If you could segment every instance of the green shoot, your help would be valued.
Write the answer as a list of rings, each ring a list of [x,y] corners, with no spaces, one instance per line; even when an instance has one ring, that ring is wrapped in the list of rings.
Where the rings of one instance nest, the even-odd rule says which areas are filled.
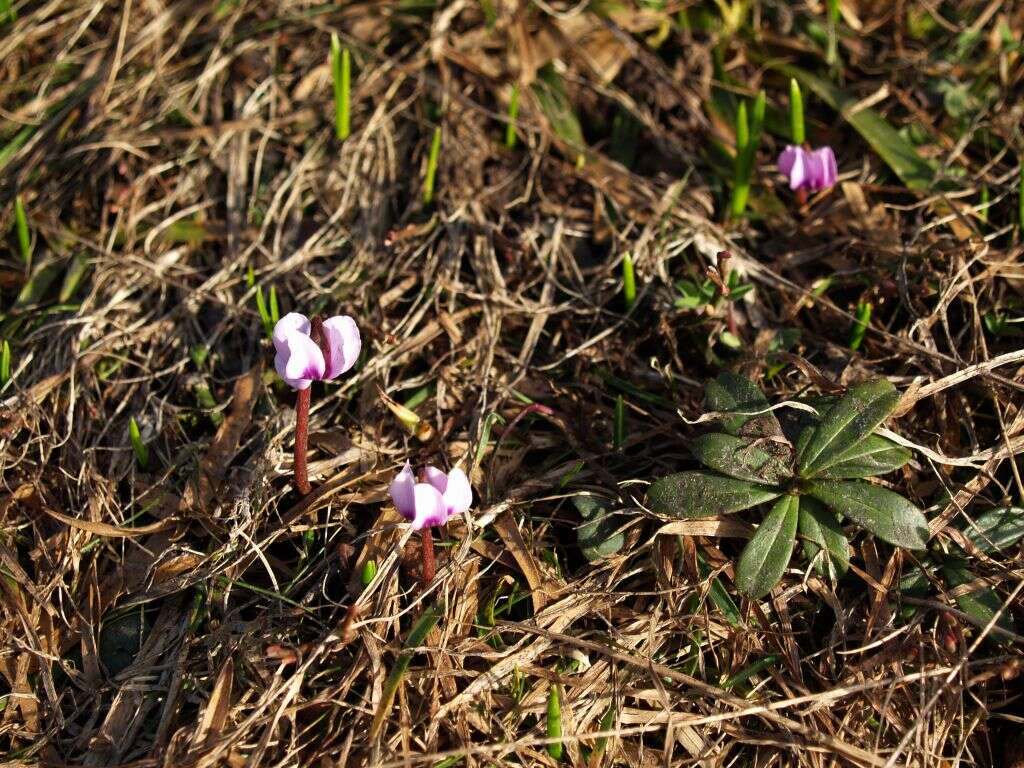
[[[433,202],[435,179],[440,151],[442,135],[440,125],[434,129],[423,188],[423,201],[427,206]]]
[[[518,117],[519,109],[520,90],[518,84],[513,86],[508,109],[508,122],[506,126],[505,144],[508,149],[514,149],[517,139],[516,128],[516,122]]]
[[[562,725],[560,703],[558,688],[556,684],[552,684],[549,689],[547,704],[547,736],[552,739],[562,739]],[[552,742],[547,745],[548,754],[557,761],[562,759],[563,751],[563,744],[561,740]]]
[[[375,740],[393,703],[399,686],[409,666],[417,648],[421,646],[429,633],[445,613],[445,605],[439,602],[428,607],[412,627],[403,645],[403,649],[395,663],[394,667],[384,683],[382,695],[369,730],[369,740]]]
[[[627,310],[631,309],[635,303],[636,299],[636,286],[634,264],[630,253],[627,252],[623,258],[622,265],[623,287],[623,293],[625,305]]]
[[[862,343],[871,318],[872,310],[872,304],[868,302],[862,302],[858,304],[856,312],[856,319],[850,333],[849,344],[850,349],[854,351],[858,350]]]
[[[619,394],[616,399],[614,417],[613,446],[616,451],[621,450],[625,441],[625,409],[623,396]]]
[[[751,177],[762,130],[766,105],[766,97],[764,91],[760,91],[754,103],[753,110],[749,123],[746,102],[741,102],[737,112],[736,127],[736,154],[734,166],[734,180],[730,208],[730,217],[739,218],[745,211],[749,195]]]
[[[839,0],[827,0],[828,12],[828,45],[826,57],[826,62],[830,68],[834,68],[838,63],[838,29],[840,17],[840,5]]]
[[[17,19],[17,13],[13,6],[13,0],[0,0],[0,21],[6,21],[13,24]]]
[[[17,235],[21,257],[26,268],[31,267],[32,255],[31,236],[22,197],[20,195],[15,198],[15,215]]]
[[[0,388],[5,387],[11,378],[11,351],[9,343],[5,338],[2,343],[2,347],[0,347]]]
[[[139,427],[134,417],[131,417],[129,424],[129,436],[133,451],[140,467],[144,470],[147,468],[149,461],[149,449],[142,440]]]
[[[791,136],[794,145],[799,146],[803,144],[805,140],[805,127],[804,108],[801,89],[798,82],[795,78],[790,78],[790,113],[789,111]]]
[[[980,191],[980,197],[979,204],[977,207],[978,218],[984,223],[988,223],[988,210],[990,203],[990,192],[987,184],[982,183]]]
[[[251,264],[247,267],[246,276],[246,284],[247,288],[251,288],[255,286],[255,274],[253,266]]]
[[[272,338],[274,323],[271,313],[267,306],[266,300],[264,296],[262,288],[257,287],[256,298],[257,309],[259,314],[268,338]]]
[[[331,67],[334,93],[336,133],[338,139],[343,141],[349,137],[350,133],[351,67],[350,52],[348,48],[342,48],[337,34],[332,34],[331,43]]]
[[[615,723],[616,711],[613,703],[602,717],[599,726],[599,731],[606,732],[612,730]],[[591,754],[591,763],[592,765],[595,754],[599,759],[604,754],[609,740],[607,736],[597,738],[593,752]]]
[[[280,314],[279,309],[276,291],[276,287],[272,285],[269,291],[269,312],[271,321],[276,325],[280,318]]]

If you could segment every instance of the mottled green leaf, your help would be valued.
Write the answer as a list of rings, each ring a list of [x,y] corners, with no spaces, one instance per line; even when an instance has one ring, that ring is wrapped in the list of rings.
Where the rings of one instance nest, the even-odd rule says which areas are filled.
[[[782,576],[794,549],[800,503],[800,496],[787,495],[776,502],[742,552],[736,570],[736,584],[741,592],[752,599],[757,599],[769,593]]]
[[[958,607],[982,627],[987,626],[1002,606],[1003,601],[991,587],[982,586],[966,594],[960,595],[955,598]],[[958,559],[950,559],[942,563],[941,571],[950,590],[977,581],[978,577],[966,568],[965,563]],[[1015,631],[1013,619],[1005,610],[996,622],[997,626],[1009,631]]]
[[[791,464],[793,456],[791,445],[780,439],[758,439],[742,438],[720,433],[713,433],[699,436],[691,446],[691,452],[704,466],[734,478],[774,485],[792,476]]]
[[[104,620],[99,641],[99,657],[108,673],[112,677],[116,676],[133,663],[141,650],[143,642],[150,629],[142,608],[133,608],[118,616]]]
[[[849,562],[849,545],[835,513],[825,508],[815,499],[805,495],[801,500],[798,523],[798,529],[803,541],[803,549],[806,557],[820,574],[835,581],[848,570]],[[824,550],[826,554],[818,555]]]
[[[710,473],[689,471],[666,476],[654,482],[647,491],[651,509],[659,514],[682,519],[712,516],[737,512],[777,498],[782,492],[776,489],[753,483]]]
[[[853,109],[859,98],[844,93],[831,83],[795,66],[780,64],[775,67],[781,72],[799,81],[823,101],[838,112],[862,137],[903,182],[911,190],[923,190],[931,187],[935,174],[935,165],[919,155],[912,145],[903,138],[894,127],[872,108]]]
[[[622,522],[619,516],[609,510],[608,506],[598,497],[583,494],[573,497],[573,504],[585,520],[576,530],[577,542],[585,558],[591,562],[613,555],[621,549],[625,541],[624,534],[619,530]]]
[[[767,399],[756,385],[744,377],[728,372],[724,372],[705,385],[705,400],[708,408],[715,412],[729,413],[738,412],[745,414],[767,410],[769,406]],[[736,436],[768,437],[782,435],[782,430],[777,419],[772,412],[768,411],[755,416],[743,415],[730,416],[722,419],[722,427],[728,434]]]
[[[811,477],[841,461],[846,453],[871,434],[896,406],[900,396],[892,384],[880,377],[851,387],[843,397],[825,413],[810,440],[798,455],[797,472],[803,477]]]
[[[869,483],[857,481],[822,481],[811,482],[807,488],[809,494],[880,538],[894,545],[913,550],[925,549],[929,534],[927,522],[923,512],[902,496],[886,489]]]
[[[872,434],[846,451],[834,465],[819,473],[819,477],[831,479],[854,479],[872,477],[896,470],[906,464],[912,458],[909,450],[881,436]]]
[[[1024,538],[1024,508],[1018,507],[1004,507],[991,510],[983,514],[970,526],[964,531],[964,536],[983,552],[996,552],[1007,548]]]

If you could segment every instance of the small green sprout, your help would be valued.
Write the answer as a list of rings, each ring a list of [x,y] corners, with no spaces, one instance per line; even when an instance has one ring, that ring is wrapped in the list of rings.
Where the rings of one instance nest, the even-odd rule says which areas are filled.
[[[337,34],[333,32],[331,40],[331,67],[334,93],[336,137],[342,142],[350,136],[351,69],[351,61],[350,52],[347,47],[342,48]]]
[[[26,269],[31,266],[32,258],[32,252],[31,235],[22,197],[20,195],[15,198],[15,215],[16,229],[20,255]]]
[[[632,308],[636,300],[636,285],[634,265],[631,254],[627,252],[623,257],[622,266],[623,290],[623,294],[625,305],[627,310]]]
[[[423,188],[423,200],[424,204],[428,205],[432,203],[434,195],[435,180],[441,146],[442,133],[440,125],[434,129],[432,137],[430,150]]]
[[[506,148],[513,149],[517,141],[516,124],[518,117],[519,111],[520,89],[517,83],[512,89],[508,110],[508,122],[506,126],[505,139]]]
[[[872,304],[869,302],[862,302],[858,304],[856,311],[856,318],[850,332],[849,343],[849,348],[854,351],[860,348],[869,325],[872,312]]]
[[[144,470],[148,467],[149,461],[149,450],[142,439],[139,426],[134,417],[131,417],[129,423],[129,436],[132,448],[140,468]]]

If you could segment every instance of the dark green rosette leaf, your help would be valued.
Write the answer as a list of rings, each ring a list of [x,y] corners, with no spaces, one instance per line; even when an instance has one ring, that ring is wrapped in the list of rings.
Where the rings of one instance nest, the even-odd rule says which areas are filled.
[[[787,442],[776,439],[758,439],[742,438],[720,433],[711,433],[697,438],[691,446],[692,453],[704,466],[734,478],[774,485],[792,476],[791,464],[793,456],[792,449]]]
[[[821,472],[817,476],[830,479],[860,479],[884,474],[904,466],[912,458],[909,450],[881,436],[873,434],[853,446],[842,455],[837,463]]]
[[[846,453],[872,433],[897,405],[900,393],[887,380],[878,378],[854,386],[831,408],[824,415],[813,435],[798,455],[797,472],[803,477],[812,477],[840,462]]]
[[[970,526],[964,531],[964,536],[983,552],[989,553],[1003,550],[1015,544],[1024,537],[1024,508],[1016,507],[1004,507],[991,510],[983,514]]]
[[[801,499],[798,524],[799,532],[803,539],[803,548],[806,556],[820,574],[835,581],[849,569],[849,545],[835,513],[825,508],[816,499],[806,496]],[[824,550],[825,554],[819,554]]]
[[[973,591],[960,595],[955,598],[958,607],[981,627],[986,627],[1002,606],[1003,601],[992,588],[982,585]],[[964,561],[957,559],[949,559],[942,563],[941,571],[950,590],[977,581],[978,577],[967,569]],[[996,626],[1011,632],[1015,631],[1013,619],[1005,610],[996,622]]]
[[[807,484],[807,492],[826,505],[882,539],[894,545],[913,550],[925,549],[929,534],[927,521],[921,510],[899,494],[869,483],[856,481],[815,481]]]
[[[713,516],[738,512],[778,497],[783,491],[754,483],[705,472],[689,471],[666,476],[652,483],[648,491],[649,504],[653,511],[665,516],[683,519]]]
[[[715,412],[729,413],[734,412],[749,413],[766,410],[769,406],[767,399],[758,387],[746,378],[728,372],[724,372],[705,385],[705,400],[708,408]],[[782,435],[782,429],[774,414],[769,411],[754,416],[742,415],[729,416],[722,419],[722,428],[729,434],[735,436],[766,437]]]
[[[736,570],[736,584],[741,592],[752,599],[757,599],[769,593],[781,578],[790,559],[795,543],[801,497],[793,495],[787,495],[776,502],[742,552]]]
[[[582,494],[573,497],[573,504],[585,520],[576,530],[577,541],[583,555],[588,561],[593,562],[616,554],[622,547],[625,541],[624,534],[619,530],[621,522],[620,517],[610,510],[603,500],[595,496]]]

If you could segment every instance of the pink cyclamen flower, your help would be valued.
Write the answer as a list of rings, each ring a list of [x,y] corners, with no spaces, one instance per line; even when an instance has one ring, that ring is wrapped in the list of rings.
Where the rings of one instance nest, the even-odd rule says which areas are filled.
[[[837,165],[833,150],[827,146],[810,151],[798,146],[788,145],[781,154],[778,160],[779,171],[788,178],[791,190],[807,189],[814,191],[828,188],[834,185],[837,179]]]
[[[313,380],[332,380],[348,370],[355,364],[361,350],[361,341],[358,327],[351,316],[334,316],[322,322],[321,339],[313,339],[313,324],[306,316],[294,312],[286,315],[277,322],[273,331],[273,342],[276,350],[275,365],[277,372],[288,385],[297,390],[307,389]]]
[[[399,513],[412,523],[413,530],[420,530],[426,527],[442,525],[451,517],[468,511],[472,503],[472,491],[469,480],[464,471],[458,468],[446,473],[430,465],[423,471],[427,482],[416,482],[411,466],[408,461],[389,486],[389,493]]]

